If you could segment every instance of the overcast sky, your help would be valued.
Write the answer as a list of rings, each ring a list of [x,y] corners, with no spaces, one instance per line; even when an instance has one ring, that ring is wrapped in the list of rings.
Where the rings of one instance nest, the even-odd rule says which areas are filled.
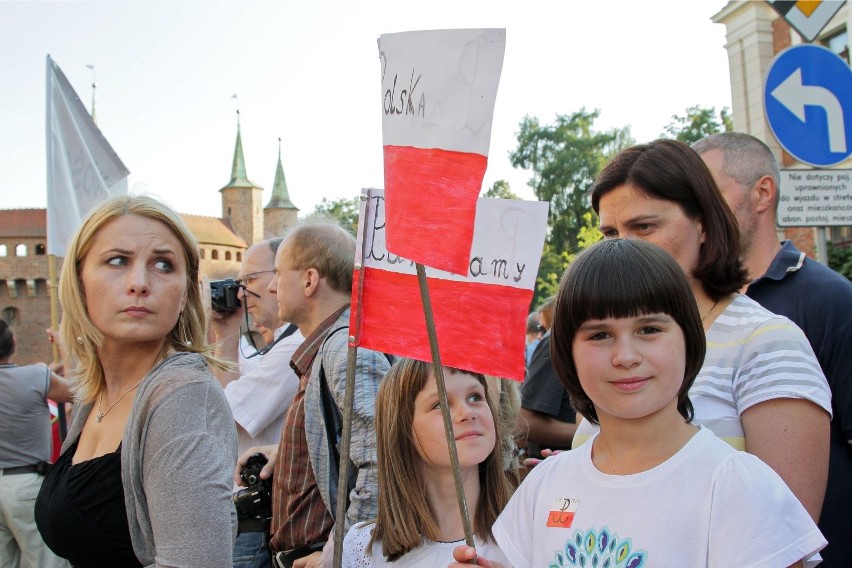
[[[93,64],[97,83],[97,120],[102,131],[131,172],[129,187],[136,193],[154,193],[184,213],[220,216],[220,188],[229,182],[236,130],[237,93],[248,178],[264,188],[263,205],[269,200],[281,137],[282,159],[292,201],[306,214],[322,199],[357,195],[362,187],[383,186],[380,74],[376,38],[383,33],[437,28],[506,27],[507,44],[496,104],[489,163],[483,186],[505,178],[516,193],[531,199],[527,173],[512,168],[507,154],[515,147],[519,121],[528,113],[546,123],[584,107],[601,110],[598,129],[631,125],[634,138],[641,142],[659,137],[673,114],[683,114],[687,106],[731,106],[724,26],[711,23],[710,18],[726,4],[725,0],[625,0],[571,1],[431,0],[427,2],[289,0],[279,1],[0,2],[0,208],[44,207],[46,203],[45,126],[45,58],[49,53],[90,108]]]

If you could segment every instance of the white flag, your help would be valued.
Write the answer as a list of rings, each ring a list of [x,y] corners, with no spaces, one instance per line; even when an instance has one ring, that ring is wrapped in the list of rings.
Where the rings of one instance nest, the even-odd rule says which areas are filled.
[[[46,100],[47,177],[47,252],[64,258],[69,240],[90,208],[104,198],[127,193],[127,177],[129,172],[96,125],[58,65],[48,55],[47,59]]]

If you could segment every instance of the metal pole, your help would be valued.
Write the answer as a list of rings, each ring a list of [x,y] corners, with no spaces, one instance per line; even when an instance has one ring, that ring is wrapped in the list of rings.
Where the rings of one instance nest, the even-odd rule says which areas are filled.
[[[826,227],[816,227],[817,239],[817,260],[828,267],[827,237],[826,234]]]
[[[57,281],[55,261],[56,257],[52,254],[48,256],[48,287],[50,302],[50,313],[51,321],[50,326],[52,330],[56,330],[58,322],[58,310]],[[67,432],[67,419],[65,411],[65,403],[57,402],[57,414],[60,440],[64,442]],[[61,355],[58,342],[52,341],[52,355],[54,363],[59,363]]]

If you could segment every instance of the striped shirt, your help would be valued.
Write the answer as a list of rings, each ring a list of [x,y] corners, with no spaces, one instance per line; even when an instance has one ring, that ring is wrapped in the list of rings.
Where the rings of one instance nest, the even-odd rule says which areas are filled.
[[[787,318],[770,312],[748,297],[739,294],[713,323],[707,333],[707,350],[704,363],[689,393],[695,412],[694,424],[704,426],[739,451],[745,449],[745,437],[740,416],[745,410],[758,403],[773,399],[788,398],[809,400],[831,414],[831,396],[828,384],[810,345],[803,332]],[[598,429],[584,419],[579,425],[571,445],[575,448],[584,443]]]

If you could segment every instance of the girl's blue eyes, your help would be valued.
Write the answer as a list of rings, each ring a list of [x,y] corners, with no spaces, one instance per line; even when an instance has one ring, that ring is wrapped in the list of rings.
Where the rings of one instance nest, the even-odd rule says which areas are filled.
[[[485,400],[484,396],[479,393],[472,393],[467,396],[466,401],[469,402],[481,402]],[[437,402],[433,405],[432,410],[440,409],[440,404],[441,403]]]

